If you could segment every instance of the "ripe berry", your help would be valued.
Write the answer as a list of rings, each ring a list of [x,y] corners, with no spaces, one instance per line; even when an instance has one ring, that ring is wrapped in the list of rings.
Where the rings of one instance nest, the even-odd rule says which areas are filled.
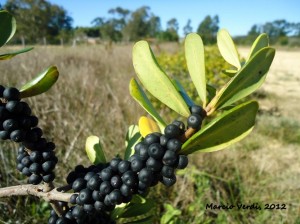
[[[145,137],[143,142],[148,145],[150,145],[154,143],[159,143],[161,134],[159,133],[153,133],[149,134]]]
[[[48,183],[52,182],[55,178],[55,174],[54,173],[50,173],[50,174],[45,175],[42,177],[44,182],[47,183]]]
[[[84,204],[83,208],[85,212],[86,211],[88,213],[92,213],[94,210],[94,204]]]
[[[51,161],[47,161],[42,164],[42,168],[44,172],[48,173],[52,171],[55,167],[56,163],[55,162],[50,160]]]
[[[28,177],[31,176],[32,173],[30,172],[28,167],[24,167],[22,170],[22,174]]]
[[[7,110],[12,113],[16,114],[20,114],[22,112],[23,108],[23,104],[22,104],[18,101],[8,101],[5,107],[6,107]]]
[[[173,167],[167,166],[166,165],[164,166],[163,167],[161,171],[161,174],[165,177],[169,177],[169,178],[174,176],[175,170]]]
[[[100,174],[101,179],[104,181],[109,181],[111,178],[113,174],[113,172],[110,168],[106,168],[102,170]]]
[[[10,139],[14,141],[15,142],[20,142],[24,140],[26,135],[26,133],[22,130],[17,129],[17,130],[12,131],[10,135]]]
[[[153,173],[150,169],[144,168],[139,172],[138,176],[139,180],[140,181],[146,184],[146,185],[150,185],[152,181],[153,177]]]
[[[159,160],[163,157],[164,153],[164,150],[162,146],[158,143],[154,143],[150,145],[148,149],[148,152],[149,156],[154,158],[155,159]]]
[[[83,188],[80,192],[78,197],[80,198],[80,202],[81,201],[85,204],[92,202],[92,191],[90,189],[86,188],[84,190]]]
[[[151,157],[147,160],[146,165],[148,169],[151,169],[149,170],[156,172],[154,171],[158,172],[160,171],[163,165],[164,164],[160,163],[162,162],[155,159],[152,157]]]
[[[116,189],[120,187],[122,184],[122,180],[120,176],[116,175],[112,177],[110,181],[112,187]]]
[[[178,160],[177,156],[176,152],[175,152],[171,150],[167,150],[165,153],[164,157],[163,158],[163,163],[166,165],[172,166],[176,166],[177,164],[177,158]]]
[[[2,140],[6,140],[10,138],[10,132],[8,131],[0,131],[0,139]]]
[[[85,180],[88,181],[94,176],[96,175],[96,173],[91,171],[89,172],[87,172],[84,177]]]
[[[131,170],[134,172],[138,172],[144,167],[144,163],[141,159],[137,158],[138,159],[133,159],[131,162]]]
[[[103,202],[99,201],[95,201],[94,206],[94,208],[98,211],[104,211],[106,206],[105,205]]]
[[[82,190],[83,189],[85,189],[86,185],[86,180],[83,179],[83,178],[79,178],[75,180],[72,185],[72,190],[73,188],[74,192],[78,192]]]
[[[118,169],[120,173],[124,173],[130,169],[130,162],[126,160],[121,161],[118,165]]]
[[[43,151],[42,154],[42,156],[45,161],[50,160],[51,160],[55,157],[55,153],[52,151]]]
[[[163,134],[160,138],[160,145],[164,147],[166,146],[169,139],[164,135]]]
[[[76,204],[76,199],[78,196],[78,194],[72,194],[72,196],[70,198],[70,203],[72,204]]]
[[[101,182],[102,182],[99,176],[97,175],[95,175],[91,177],[87,183],[87,188],[88,186],[91,190],[95,190],[99,189]]]
[[[101,195],[99,191],[95,190],[92,192],[92,197],[94,201],[102,201],[104,199],[102,195]]]
[[[104,195],[102,196],[109,194],[113,189],[110,183],[111,182],[105,181],[101,183],[99,190],[101,195]]]
[[[24,167],[25,167],[22,163],[18,163],[17,166],[17,168],[21,173]]]
[[[176,177],[174,174],[174,176],[170,178],[168,177],[163,177],[162,181],[161,181],[165,186],[169,187],[175,184],[176,182]]]
[[[171,123],[177,126],[178,127],[179,127],[181,134],[183,134],[185,130],[185,124],[181,121],[176,120]]]
[[[8,119],[3,122],[3,126],[4,130],[8,131],[12,131],[18,128],[18,124],[17,120],[13,119]]]
[[[202,121],[202,119],[200,115],[196,114],[191,114],[188,118],[187,122],[188,126],[195,129],[199,129],[201,125]]]
[[[131,196],[132,194],[132,192],[130,186],[126,185],[127,184],[122,184],[121,188],[120,186],[120,190],[122,194],[122,195],[126,197],[127,196]]]
[[[137,183],[138,178],[137,177],[136,173],[130,170],[126,172],[122,175],[122,179],[123,183],[131,187],[135,186]]]
[[[167,149],[172,151],[177,152],[181,149],[182,143],[177,139],[170,139],[167,144]]]
[[[142,145],[141,147],[140,145],[139,153],[140,154],[138,154],[141,159],[143,160],[147,160],[149,158],[148,151],[148,147],[146,145]]]
[[[120,191],[120,190],[115,189],[115,190],[112,191],[109,195],[109,199],[112,204],[120,204],[122,201],[122,195]]]
[[[206,115],[206,112],[202,107],[197,105],[194,105],[190,107],[190,112],[193,114],[197,114],[201,116],[203,119]]]
[[[179,127],[174,124],[171,124],[167,125],[164,131],[165,132],[165,136],[168,138],[175,138],[179,137],[179,136],[181,133],[180,129],[179,128]]]
[[[110,162],[110,166],[113,171],[117,172],[118,170],[118,165],[122,160],[120,158],[116,157],[117,158],[113,158]]]
[[[10,87],[6,88],[3,92],[3,97],[10,101],[15,100],[19,100],[20,98],[20,94],[19,90],[13,87]]]
[[[29,171],[32,173],[38,174],[41,170],[42,169],[40,164],[38,163],[32,163],[29,167]]]
[[[179,155],[179,158],[177,168],[179,169],[183,169],[187,167],[188,163],[188,157],[185,155]]]
[[[21,162],[24,166],[29,167],[31,163],[30,157],[29,156],[25,156],[21,161]]]
[[[35,184],[35,185],[40,183],[42,181],[42,177],[41,176],[36,174],[33,174],[29,177],[28,182],[31,184]]]
[[[75,206],[72,211],[72,214],[74,218],[79,219],[84,215],[84,212],[83,207],[79,206]]]

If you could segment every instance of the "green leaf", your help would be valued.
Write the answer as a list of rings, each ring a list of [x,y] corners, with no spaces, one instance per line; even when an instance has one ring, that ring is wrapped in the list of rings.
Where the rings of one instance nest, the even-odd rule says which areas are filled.
[[[253,128],[255,123],[255,119],[258,109],[258,103],[254,101],[250,101],[234,107],[230,110],[225,112],[221,115],[210,122],[183,144],[182,148],[181,153],[185,154],[189,154],[197,152],[210,152],[220,150],[234,143],[239,141],[249,134]]]
[[[222,70],[222,74],[223,73],[228,76],[231,77],[235,76],[238,71],[236,70]]]
[[[164,129],[166,125],[165,121],[164,121],[156,110],[153,106],[151,102],[141,87],[138,83],[133,77],[130,82],[130,84],[129,88],[131,96],[149,113],[158,124],[161,130],[165,130]]]
[[[220,29],[217,35],[217,44],[221,54],[226,61],[230,64],[236,67],[238,71],[241,67],[241,66],[238,53],[234,43],[230,35],[227,30],[224,29]]]
[[[33,96],[38,95],[47,91],[52,87],[57,80],[59,76],[59,73],[56,66],[52,66],[50,67],[41,73],[35,78],[23,86],[20,91],[21,95],[21,98],[24,98]]]
[[[259,88],[263,83],[266,77],[266,75],[270,67],[272,62],[275,55],[275,49],[268,47],[266,47],[257,52],[242,68],[218,93],[212,101],[209,106],[214,110],[220,108],[225,107],[232,104],[237,101],[247,96]]]
[[[127,207],[125,212],[119,217],[124,218],[126,218],[133,217],[146,214],[147,213],[153,208],[155,204],[153,200],[149,199],[147,199],[142,203],[134,203]]]
[[[203,107],[207,106],[206,105],[206,87],[205,70],[204,49],[202,40],[200,36],[196,33],[191,33],[189,34],[188,34],[185,40],[185,55],[187,63],[188,70],[192,80],[195,86],[199,96],[203,103]]]
[[[247,60],[248,60],[256,53],[263,48],[264,48],[269,46],[269,42],[267,34],[263,33],[264,34],[260,34],[256,39],[252,45],[249,55]]]
[[[125,223],[126,224],[152,224],[153,222],[153,216],[151,216],[153,215],[149,216],[145,218],[129,222]]]
[[[216,93],[216,88],[208,84],[207,83],[206,88],[208,93],[207,97],[208,95],[208,102],[209,102],[215,97]]]
[[[146,41],[139,41],[134,45],[133,50],[133,65],[136,73],[144,87],[156,98],[176,112],[180,114],[185,117],[188,117],[190,113],[188,107],[183,99],[174,86],[170,79],[163,70],[159,66],[149,45]]]
[[[106,160],[104,152],[100,143],[100,139],[96,136],[90,136],[86,139],[85,150],[89,159],[93,164],[106,163]]]
[[[174,79],[173,81],[174,85],[179,93],[180,93],[183,98],[188,106],[190,107],[194,105],[194,103],[191,98],[190,98],[181,84],[177,79]]]
[[[1,10],[0,13],[0,47],[1,47],[7,43],[13,36],[16,30],[16,23],[15,19],[11,14],[4,10]]]
[[[0,60],[6,60],[10,59],[19,54],[27,52],[33,49],[33,47],[28,47],[30,48],[25,48],[14,52],[4,53],[5,54],[0,54]]]
[[[130,156],[134,153],[134,146],[140,141],[142,137],[139,131],[138,125],[133,125],[129,126],[126,136],[126,138],[125,142],[126,148],[124,158],[126,160],[128,160]]]

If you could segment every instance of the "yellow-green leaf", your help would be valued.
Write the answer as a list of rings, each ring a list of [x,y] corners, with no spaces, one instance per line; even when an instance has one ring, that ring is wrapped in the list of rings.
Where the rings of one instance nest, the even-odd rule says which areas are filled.
[[[255,119],[258,109],[258,103],[254,101],[250,101],[235,107],[219,116],[206,125],[199,131],[183,144],[182,148],[181,153],[185,154],[189,154],[197,152],[210,152],[220,150],[239,141],[249,134],[253,128],[255,123]]]
[[[28,47],[30,48],[25,48],[14,52],[4,53],[5,54],[0,54],[0,60],[6,60],[10,59],[19,54],[27,52],[33,49],[33,47]]]
[[[230,64],[236,67],[238,71],[241,67],[241,66],[238,53],[234,43],[229,33],[226,29],[220,29],[217,35],[217,44],[221,54],[226,61]]]
[[[29,82],[24,85],[20,90],[21,96],[21,98],[24,98],[33,96],[38,95],[47,91],[52,87],[57,80],[59,76],[59,73],[56,66],[52,66],[50,67],[41,73],[35,78]]]
[[[183,98],[188,106],[190,107],[194,105],[194,103],[185,90],[181,84],[177,79],[174,79],[173,81],[174,85],[179,93],[180,93]]]
[[[233,70],[227,69],[229,70],[222,70],[222,74],[223,73],[228,76],[231,77],[235,76],[238,71],[237,70]]]
[[[260,34],[256,39],[252,45],[249,55],[247,60],[249,60],[254,54],[260,50],[265,47],[268,47],[269,46],[269,42],[267,34],[263,33],[264,34]]]
[[[270,67],[272,62],[275,55],[275,49],[268,47],[266,47],[257,52],[239,71],[218,93],[214,99],[210,102],[209,106],[213,111],[219,108],[222,108],[228,106],[241,99],[247,96],[256,90],[261,86],[265,79],[267,73]]]
[[[138,83],[133,77],[130,82],[130,84],[129,88],[131,96],[147,111],[158,124],[161,130],[165,130],[164,129],[166,125],[165,121],[164,121],[156,110],[153,106],[151,102],[141,87]]]
[[[201,38],[198,34],[194,33],[189,33],[191,34],[188,34],[185,40],[185,56],[189,73],[198,93],[199,96],[203,103],[203,107],[207,106],[206,105],[206,84],[205,69],[204,50],[203,43]]]
[[[144,137],[151,133],[156,132],[160,132],[160,130],[156,122],[150,118],[149,118],[145,116],[141,116],[139,120],[139,129],[142,136]]]
[[[90,136],[86,139],[85,150],[89,159],[93,164],[106,163],[106,159],[101,145],[100,140],[97,136]]]
[[[136,73],[144,87],[156,98],[176,112],[183,116],[188,117],[190,113],[188,107],[183,99],[174,86],[171,80],[161,68],[158,64],[152,51],[149,45],[146,41],[139,41],[134,45],[133,50],[133,65]]]
[[[14,17],[8,12],[5,10],[0,10],[0,47],[1,47],[7,43],[13,36],[16,30],[16,21]]]

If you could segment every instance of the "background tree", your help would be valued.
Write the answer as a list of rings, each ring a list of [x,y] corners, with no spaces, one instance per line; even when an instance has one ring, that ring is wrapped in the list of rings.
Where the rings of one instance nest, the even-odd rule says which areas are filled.
[[[188,19],[187,23],[183,28],[184,37],[185,36],[189,33],[193,32],[193,29],[191,25],[191,21],[192,20]]]
[[[163,41],[178,41],[179,39],[178,30],[179,28],[179,24],[176,18],[173,18],[168,21],[167,22],[167,26],[166,30],[160,33],[159,39]]]
[[[207,44],[212,44],[216,43],[216,36],[219,29],[219,19],[218,15],[216,15],[213,17],[212,17],[208,15],[204,19],[199,25],[197,31],[198,34],[202,37],[204,42]]]

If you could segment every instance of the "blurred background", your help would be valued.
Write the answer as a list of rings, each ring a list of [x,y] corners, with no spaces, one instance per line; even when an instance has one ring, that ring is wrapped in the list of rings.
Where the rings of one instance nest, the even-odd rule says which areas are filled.
[[[1,61],[0,70],[0,83],[5,86],[13,86],[20,87],[50,65],[56,65],[61,73],[57,83],[49,92],[26,100],[32,107],[34,112],[40,119],[39,125],[43,128],[46,138],[56,142],[59,160],[57,171],[56,186],[64,185],[66,176],[77,164],[90,165],[84,151],[85,139],[90,135],[98,135],[109,159],[118,154],[123,156],[125,147],[124,138],[129,125],[137,124],[139,117],[146,114],[141,108],[129,95],[128,87],[130,79],[135,76],[132,64],[132,47],[135,42],[143,39],[149,42],[162,68],[171,76],[181,81],[192,98],[199,102],[196,93],[189,78],[184,56],[183,43],[185,35],[191,32],[200,33],[205,46],[206,71],[208,83],[219,88],[230,79],[221,72],[231,67],[221,57],[216,45],[216,34],[220,28],[226,28],[233,37],[238,49],[241,59],[246,58],[255,39],[261,33],[268,33],[271,46],[278,50],[264,85],[254,94],[247,98],[258,100],[260,105],[256,126],[250,135],[240,142],[222,151],[211,153],[199,153],[189,157],[191,161],[187,170],[178,173],[178,182],[169,189],[159,185],[152,190],[149,197],[153,198],[157,203],[153,211],[155,223],[300,223],[300,198],[299,194],[300,160],[300,108],[299,104],[300,96],[300,2],[295,0],[277,1],[209,1],[116,1],[8,0],[0,0],[0,8],[8,10],[16,17],[17,29],[15,36],[0,52],[20,49],[25,46],[35,46],[33,51],[19,55],[11,60]],[[0,223],[46,223],[51,209],[47,202],[42,202],[32,197],[0,198]],[[26,179],[15,170],[17,145],[12,143],[0,142],[0,187],[22,184],[26,184]],[[250,209],[214,210],[206,209],[206,204],[228,205],[240,203],[248,205],[260,205],[262,210]],[[158,102],[154,102],[155,106],[169,123],[179,117]],[[286,209],[265,210],[265,204],[286,204]]]

